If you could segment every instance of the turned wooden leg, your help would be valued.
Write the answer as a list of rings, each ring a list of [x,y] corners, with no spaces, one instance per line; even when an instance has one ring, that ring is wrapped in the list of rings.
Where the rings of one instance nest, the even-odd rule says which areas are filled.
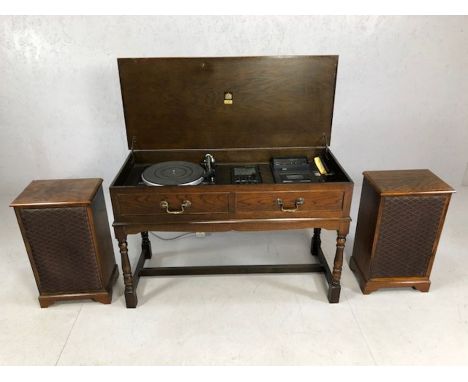
[[[119,235],[117,238],[119,243],[119,247],[121,256],[122,267],[125,289],[125,296],[126,304],[127,308],[136,308],[138,301],[135,288],[134,288],[132,272],[130,263],[128,255],[128,248],[126,239],[126,235]]]
[[[333,268],[332,275],[332,282],[329,288],[328,297],[330,303],[338,303],[340,295],[341,287],[340,283],[343,261],[343,255],[346,239],[346,235],[339,231],[338,232],[336,243],[336,250]]]
[[[152,255],[152,252],[151,243],[149,239],[149,236],[147,231],[143,232],[141,232],[142,242],[142,249],[145,253],[145,259],[151,259]]]
[[[311,254],[315,256],[318,256],[318,252],[321,246],[321,240],[320,236],[321,232],[321,228],[314,228],[314,233],[311,242]]]

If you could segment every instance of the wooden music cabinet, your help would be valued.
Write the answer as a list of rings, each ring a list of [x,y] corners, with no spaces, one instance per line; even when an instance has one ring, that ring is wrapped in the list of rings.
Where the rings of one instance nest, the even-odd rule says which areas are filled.
[[[40,294],[39,299],[40,306],[45,308],[57,301],[89,298],[108,305],[112,300],[112,287],[118,276],[118,270],[115,260],[102,187],[102,179],[61,179],[57,180],[34,180],[25,189],[10,205],[14,208],[29,258]]]
[[[128,145],[131,151],[110,187],[114,218],[114,228],[121,255],[127,308],[137,307],[137,286],[141,276],[298,272],[324,272],[328,285],[328,299],[332,304],[339,301],[343,252],[350,222],[349,214],[353,188],[353,183],[328,148],[330,142],[338,56],[283,56],[279,57],[157,58],[118,59],[119,70]],[[281,230],[315,228],[310,252],[318,258],[318,263],[294,264],[182,267],[144,267],[145,260],[153,256],[147,231],[174,231],[201,232]],[[167,161],[189,161],[198,164],[208,152],[216,158],[215,178],[198,185],[149,187],[141,181],[141,174],[150,165]],[[275,183],[271,165],[272,157],[307,157],[311,163],[318,154],[322,156],[330,172],[318,182],[304,183]],[[337,231],[336,251],[332,269],[330,269],[320,247],[320,232],[322,228]],[[232,180],[233,167],[254,165],[261,173],[261,184],[235,184]],[[127,234],[142,234],[142,251],[133,272],[128,256]]]
[[[366,171],[364,175],[353,253],[349,263],[357,278],[362,292],[368,294],[380,288],[397,287],[411,287],[426,293],[430,286],[430,274],[449,203],[454,190],[429,170],[397,170],[393,171]]]

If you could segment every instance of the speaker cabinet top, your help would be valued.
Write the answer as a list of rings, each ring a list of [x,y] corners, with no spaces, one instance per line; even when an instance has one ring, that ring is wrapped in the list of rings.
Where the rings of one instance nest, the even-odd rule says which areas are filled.
[[[377,171],[366,171],[362,174],[376,190],[382,195],[405,195],[412,194],[435,193],[452,193],[456,191],[428,169],[415,169],[413,170],[399,170]]]
[[[99,178],[69,179],[45,180],[33,180],[14,201],[9,205],[12,207],[29,207],[33,206],[44,207],[53,207],[65,205],[72,206],[83,206],[90,205],[103,180]]]

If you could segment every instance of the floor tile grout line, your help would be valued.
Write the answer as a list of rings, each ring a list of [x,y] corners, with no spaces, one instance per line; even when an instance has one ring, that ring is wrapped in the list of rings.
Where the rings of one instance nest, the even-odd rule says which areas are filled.
[[[374,366],[378,366],[378,364],[372,351],[372,350],[364,333],[357,317],[355,313],[352,305],[349,299],[348,298],[346,291],[345,293],[346,301],[350,308],[353,317],[358,327],[362,337],[371,356],[374,363]]]
[[[75,325],[82,310],[83,306],[83,304],[82,303],[80,309],[78,312],[70,330],[63,346],[55,364],[56,367],[57,365],[60,360],[64,350],[68,342]]]

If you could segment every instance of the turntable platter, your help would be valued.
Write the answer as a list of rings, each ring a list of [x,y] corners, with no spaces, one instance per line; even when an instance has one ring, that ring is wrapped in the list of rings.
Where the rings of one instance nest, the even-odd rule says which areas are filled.
[[[203,181],[205,170],[200,165],[189,162],[181,161],[169,161],[155,164],[148,167],[142,172],[142,179],[145,184],[151,186],[180,185],[197,185]]]

